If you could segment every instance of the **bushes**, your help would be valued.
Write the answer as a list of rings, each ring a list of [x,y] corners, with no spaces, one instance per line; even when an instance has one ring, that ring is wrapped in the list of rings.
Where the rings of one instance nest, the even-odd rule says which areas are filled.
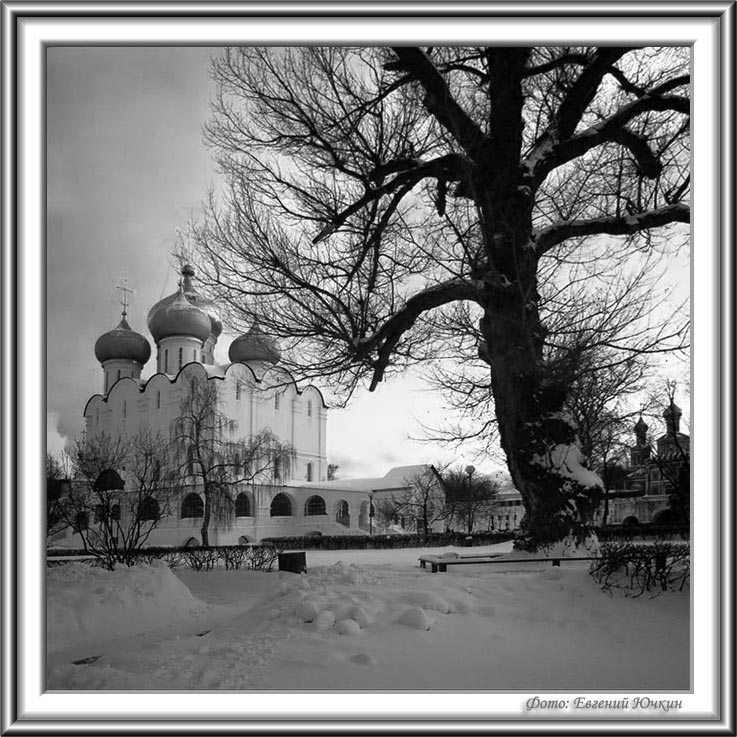
[[[185,565],[195,570],[210,570],[222,565],[228,570],[248,569],[270,571],[278,558],[278,549],[272,545],[254,545],[250,546],[167,547],[150,547],[141,549],[133,559],[132,564],[145,563],[149,564],[158,560],[165,561],[169,567]],[[63,556],[88,556],[83,550],[47,551],[48,564],[53,564],[56,558]]]
[[[629,589],[637,597],[646,592],[659,593],[670,590],[681,590],[690,582],[690,547],[688,543],[660,541],[649,544],[637,544],[630,542],[605,543],[601,545],[599,558],[591,563],[591,575],[604,591],[611,593],[613,587]]]
[[[264,538],[262,544],[273,544],[283,550],[306,549],[324,550],[359,549],[388,549],[401,548],[459,546],[467,544],[467,534],[455,532],[451,533],[407,534],[381,535],[368,536],[364,535],[308,536],[273,538]],[[495,532],[472,532],[470,544],[475,546],[499,543],[513,539],[514,535],[513,531]]]
[[[612,525],[596,528],[596,532],[600,541],[631,540],[638,538],[643,539],[651,539],[690,540],[690,529],[688,525],[671,525],[644,523],[642,524]]]

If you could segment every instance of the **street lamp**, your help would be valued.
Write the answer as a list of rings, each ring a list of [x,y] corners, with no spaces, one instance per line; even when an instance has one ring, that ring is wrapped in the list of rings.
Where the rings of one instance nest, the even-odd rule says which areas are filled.
[[[373,533],[374,504],[373,506],[373,491],[369,495],[369,533],[371,537]]]
[[[472,531],[473,522],[471,517],[472,503],[472,476],[476,469],[473,465],[469,465],[464,469],[468,476],[468,485],[467,508],[467,522],[469,526],[468,532],[469,536]]]

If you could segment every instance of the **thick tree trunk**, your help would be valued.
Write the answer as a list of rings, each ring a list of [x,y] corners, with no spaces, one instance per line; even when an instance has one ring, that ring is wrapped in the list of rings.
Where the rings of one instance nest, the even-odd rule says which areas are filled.
[[[516,547],[532,551],[565,542],[579,544],[591,537],[591,522],[602,488],[600,479],[586,467],[573,421],[562,409],[570,386],[544,363],[543,350],[545,330],[539,318],[537,282],[537,260],[524,184],[522,180],[515,194],[507,194],[505,207],[489,209],[486,219],[490,225],[485,236],[493,263],[501,278],[489,283],[485,293],[485,313],[480,325],[484,341],[479,353],[490,364],[492,388],[501,443],[506,455],[513,482],[523,498],[526,510]],[[498,223],[515,224],[503,233],[498,232]]]
[[[584,543],[591,535],[590,527],[601,490],[601,483],[597,476],[586,468],[572,421],[562,410],[568,388],[555,381],[543,364],[539,350],[534,347],[538,339],[531,324],[510,319],[503,314],[492,314],[488,313],[483,322],[486,341],[485,353],[491,365],[492,387],[501,442],[506,455],[513,482],[523,498],[526,510],[521,526],[522,533],[514,545],[519,548],[533,551],[566,541],[576,545]]]

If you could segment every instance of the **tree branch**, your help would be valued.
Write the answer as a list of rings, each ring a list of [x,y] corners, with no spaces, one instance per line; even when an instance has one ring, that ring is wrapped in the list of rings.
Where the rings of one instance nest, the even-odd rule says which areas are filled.
[[[658,176],[662,167],[657,158],[648,147],[644,138],[627,129],[626,124],[642,112],[671,110],[686,115],[690,114],[690,101],[684,97],[665,94],[675,88],[689,83],[690,75],[684,75],[668,81],[651,90],[620,109],[608,118],[565,140],[561,139],[553,146],[550,138],[544,136],[537,144],[527,159],[528,165],[532,170],[536,184],[539,185],[552,170],[584,154],[595,147],[607,142],[616,142],[628,148],[634,156],[643,175],[650,177]]]
[[[690,223],[690,206],[681,203],[677,203],[661,208],[631,215],[623,218],[598,218],[589,220],[573,221],[565,221],[541,230],[536,233],[535,242],[538,253],[542,254],[548,251],[553,247],[571,238],[600,234],[623,235],[630,235],[651,228],[665,225],[676,222]]]
[[[388,320],[371,336],[360,342],[355,351],[356,360],[367,359],[373,351],[377,351],[377,357],[371,360],[373,375],[369,391],[374,391],[383,378],[384,373],[394,349],[403,335],[412,327],[420,315],[443,305],[457,301],[473,301],[481,305],[481,294],[477,286],[467,280],[456,278],[427,288],[410,297],[402,307],[394,312]]]
[[[364,196],[343,211],[335,215],[332,221],[321,230],[313,240],[316,245],[338,229],[352,216],[374,201],[394,192],[401,187],[407,187],[407,193],[423,179],[432,177],[448,181],[462,181],[466,179],[472,167],[472,163],[464,157],[457,154],[449,154],[426,162],[413,159],[397,159],[378,166],[371,173],[371,178],[378,182],[388,173],[399,172],[396,177],[385,184],[368,190]]]
[[[392,47],[402,69],[412,75],[421,85],[426,93],[424,104],[443,127],[447,129],[466,153],[476,161],[483,159],[483,152],[488,142],[481,129],[461,107],[452,95],[445,79],[425,53],[417,47]]]

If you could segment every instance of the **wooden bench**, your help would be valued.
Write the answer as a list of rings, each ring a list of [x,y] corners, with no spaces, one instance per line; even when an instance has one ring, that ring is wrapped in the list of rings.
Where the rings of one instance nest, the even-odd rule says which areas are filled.
[[[597,557],[568,557],[524,558],[515,559],[511,558],[506,558],[499,560],[504,554],[492,554],[490,555],[471,555],[455,557],[447,557],[424,555],[419,558],[421,568],[425,569],[428,563],[431,567],[431,572],[447,572],[447,565],[469,565],[538,562],[551,562],[552,566],[560,567],[561,561],[586,561],[597,560]]]

